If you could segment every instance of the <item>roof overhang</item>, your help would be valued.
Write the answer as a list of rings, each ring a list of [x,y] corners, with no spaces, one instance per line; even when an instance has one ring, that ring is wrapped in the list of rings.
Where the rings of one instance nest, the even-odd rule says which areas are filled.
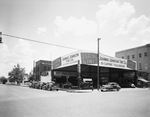
[[[77,51],[77,52],[72,53],[58,58],[53,61],[53,69],[63,68],[66,67],[74,65],[83,64],[87,65],[98,66],[98,57],[97,53],[81,51]],[[136,63],[135,61],[128,60],[120,58],[108,56],[103,54],[99,53],[99,66],[102,67],[116,68],[120,69],[133,70],[137,70]]]

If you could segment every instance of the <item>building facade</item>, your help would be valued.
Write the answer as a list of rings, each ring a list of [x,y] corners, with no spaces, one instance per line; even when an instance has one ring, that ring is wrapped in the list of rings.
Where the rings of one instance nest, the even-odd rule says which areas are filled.
[[[40,78],[41,75],[48,71],[51,71],[51,67],[52,63],[51,61],[44,60],[40,60],[35,63],[34,64],[34,68],[33,72],[34,78],[35,79],[38,81],[42,80]]]
[[[86,79],[91,79],[92,82],[94,87],[97,87],[97,84],[98,80],[96,79],[99,79],[99,84],[102,85],[108,82],[116,82],[122,86],[120,87],[125,87],[126,84],[130,82],[136,84],[136,73],[135,75],[136,67],[136,62],[135,62],[120,58],[112,57],[103,54],[99,54],[99,78],[97,74],[98,68],[98,57],[97,53],[88,52],[78,51],[58,58],[53,61],[52,80],[56,82],[57,83],[63,84],[66,82],[70,82],[73,86],[77,86],[78,85],[80,81],[79,80],[83,81]]]
[[[137,62],[137,67],[138,75],[143,77],[147,79],[148,80],[150,76],[149,73],[150,75],[150,44],[145,44],[147,45],[142,46],[129,49],[121,51],[116,52],[115,55],[117,57],[129,60],[132,60]]]

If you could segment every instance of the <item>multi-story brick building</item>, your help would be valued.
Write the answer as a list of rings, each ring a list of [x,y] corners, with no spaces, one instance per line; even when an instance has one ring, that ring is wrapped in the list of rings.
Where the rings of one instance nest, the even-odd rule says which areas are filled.
[[[137,62],[137,70],[138,76],[141,76],[147,79],[148,79],[149,76],[150,78],[150,44],[145,44],[147,45],[142,46],[129,49],[121,51],[116,52],[115,55],[117,57],[126,59],[131,60],[133,60]]]
[[[40,60],[35,63],[33,73],[34,71],[34,77],[38,82],[40,79],[40,74],[41,76],[44,72],[52,70],[51,69],[52,62],[50,61],[44,60]]]

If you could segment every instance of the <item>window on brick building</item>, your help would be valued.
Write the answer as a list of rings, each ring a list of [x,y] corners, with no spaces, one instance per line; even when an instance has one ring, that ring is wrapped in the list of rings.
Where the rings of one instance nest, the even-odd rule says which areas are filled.
[[[146,53],[145,51],[144,56],[147,57],[147,52]]]
[[[132,55],[132,59],[136,58],[134,57],[136,56]]]
[[[142,56],[141,52],[140,54],[139,52],[139,58],[143,57]]]

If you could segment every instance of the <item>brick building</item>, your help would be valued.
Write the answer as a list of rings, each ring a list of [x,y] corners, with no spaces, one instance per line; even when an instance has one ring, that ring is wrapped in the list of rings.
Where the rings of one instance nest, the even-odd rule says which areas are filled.
[[[150,77],[150,44],[146,44],[146,45],[133,48],[125,50],[119,51],[115,53],[115,56],[120,58],[136,61],[137,63],[137,70],[138,76],[144,77],[144,78],[148,80]]]
[[[36,62],[34,66],[34,72],[33,70],[34,77],[38,82],[40,79],[40,75],[41,75],[46,72],[51,70],[51,66],[52,62],[50,61],[44,60],[40,60]]]

